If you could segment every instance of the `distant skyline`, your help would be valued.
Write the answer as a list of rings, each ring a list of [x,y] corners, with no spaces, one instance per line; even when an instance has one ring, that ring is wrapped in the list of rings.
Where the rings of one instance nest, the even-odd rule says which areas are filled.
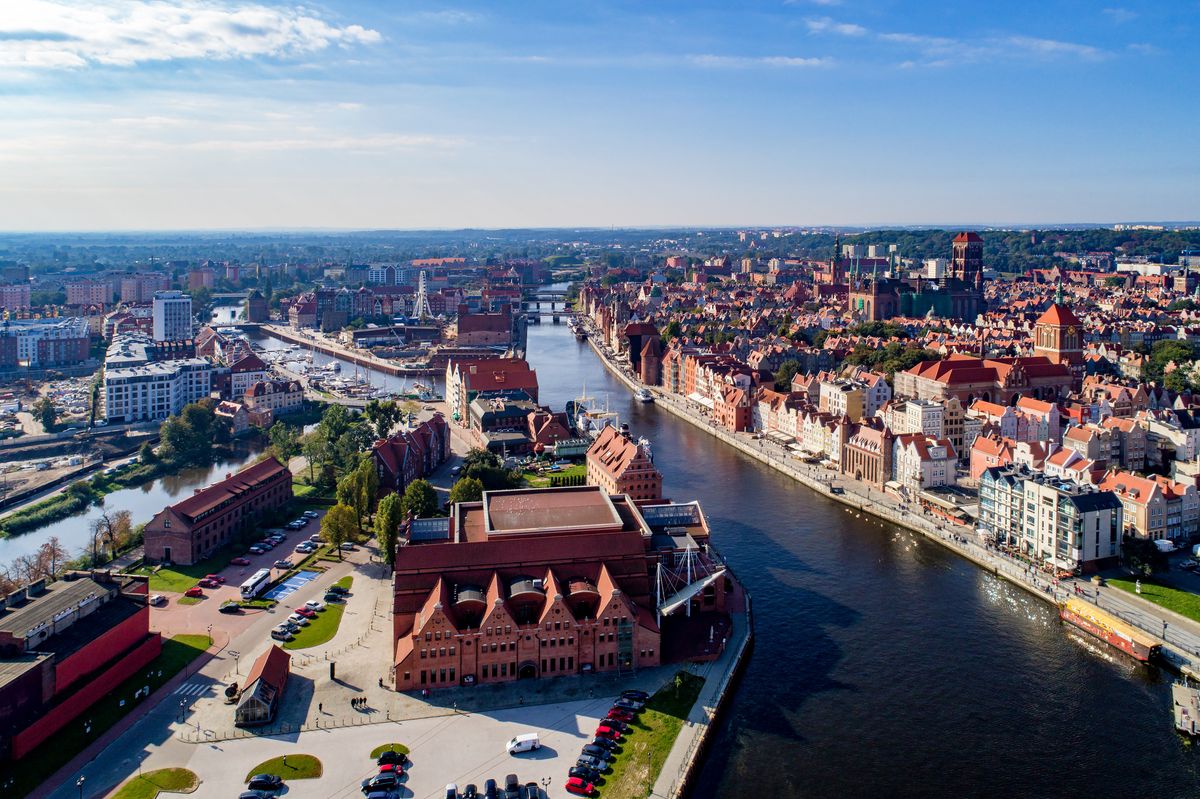
[[[996,4],[881,0],[777,0],[770,2],[415,3],[326,0],[320,4],[239,0],[6,0],[0,19],[0,230],[407,229],[449,228],[1013,225],[1200,220],[1200,111],[1187,93],[1200,77],[1195,45],[1200,29],[1200,2],[1085,3],[1056,0]]]

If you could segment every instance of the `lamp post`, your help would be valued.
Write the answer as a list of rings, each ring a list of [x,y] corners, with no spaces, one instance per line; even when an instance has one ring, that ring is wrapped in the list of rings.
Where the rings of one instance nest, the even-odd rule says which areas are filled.
[[[79,795],[80,799],[83,799],[83,792],[86,778],[81,774],[77,781],[76,785],[79,790]]]

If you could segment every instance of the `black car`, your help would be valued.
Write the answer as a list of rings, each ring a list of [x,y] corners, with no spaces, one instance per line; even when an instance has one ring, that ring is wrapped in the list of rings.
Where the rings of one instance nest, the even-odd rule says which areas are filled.
[[[595,769],[586,766],[576,765],[569,770],[568,777],[578,777],[588,782],[595,783],[601,776],[599,771]]]
[[[283,786],[283,780],[280,776],[272,774],[259,774],[251,777],[248,783],[248,787],[252,789],[272,791],[277,790]]]
[[[639,690],[630,689],[621,692],[620,696],[623,698],[632,699],[644,702],[649,699],[649,695],[647,692]]]
[[[407,756],[403,753],[392,750],[386,750],[380,754],[377,760],[377,765],[381,766],[390,764],[403,765],[408,762]]]
[[[221,605],[218,609],[220,613],[229,614],[235,614],[240,613],[241,607],[239,603],[235,601],[231,601]]]
[[[478,790],[476,784],[467,784],[464,789],[461,795],[462,799],[477,799],[478,795]]]
[[[629,711],[635,713],[640,712],[644,707],[644,702],[637,700],[625,698],[621,697],[614,702],[612,707]]]
[[[630,729],[629,725],[617,719],[605,719],[600,723],[618,731],[625,735],[629,733]]]
[[[334,584],[336,585],[332,585],[326,589],[327,593],[334,593],[344,595],[350,593],[348,589],[344,587]]]
[[[394,773],[390,772],[385,772],[362,781],[361,788],[364,794],[374,791],[390,791],[396,789],[399,784],[398,776]]]
[[[265,791],[255,790],[241,792],[237,799],[270,799],[271,795]]]
[[[583,746],[581,750],[581,754],[595,757],[606,762],[611,758],[611,753],[605,748],[590,743]]]
[[[516,793],[520,787],[520,782],[515,774],[508,774],[505,778],[505,791],[510,794]]]
[[[615,741],[604,737],[597,736],[592,738],[588,745],[590,745],[599,747],[611,752],[620,748],[620,744]]]
[[[498,799],[498,790],[496,781],[493,779],[489,779],[485,782],[484,795],[484,799]]]

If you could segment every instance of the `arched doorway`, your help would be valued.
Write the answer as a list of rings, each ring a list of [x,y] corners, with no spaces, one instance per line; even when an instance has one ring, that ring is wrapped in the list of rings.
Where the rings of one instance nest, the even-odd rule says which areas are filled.
[[[535,663],[531,661],[527,661],[519,665],[518,676],[519,679],[535,679],[537,676],[537,667]]]

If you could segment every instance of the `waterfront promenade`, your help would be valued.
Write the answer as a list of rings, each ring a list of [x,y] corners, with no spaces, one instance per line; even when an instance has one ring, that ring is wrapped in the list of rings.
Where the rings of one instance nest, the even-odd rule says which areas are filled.
[[[984,544],[973,528],[945,523],[870,485],[819,466],[802,462],[777,443],[745,433],[732,433],[719,427],[715,421],[677,396],[655,387],[645,387],[598,339],[598,333],[589,321],[589,344],[606,368],[631,390],[650,388],[659,407],[735,448],[844,506],[848,512],[868,516],[917,532],[1048,603],[1056,603],[1074,595],[1091,602],[1162,641],[1164,658],[1176,669],[1200,676],[1200,623],[1116,588],[1098,588],[1086,579],[1058,579]],[[840,494],[831,493],[832,488],[842,489]]]

